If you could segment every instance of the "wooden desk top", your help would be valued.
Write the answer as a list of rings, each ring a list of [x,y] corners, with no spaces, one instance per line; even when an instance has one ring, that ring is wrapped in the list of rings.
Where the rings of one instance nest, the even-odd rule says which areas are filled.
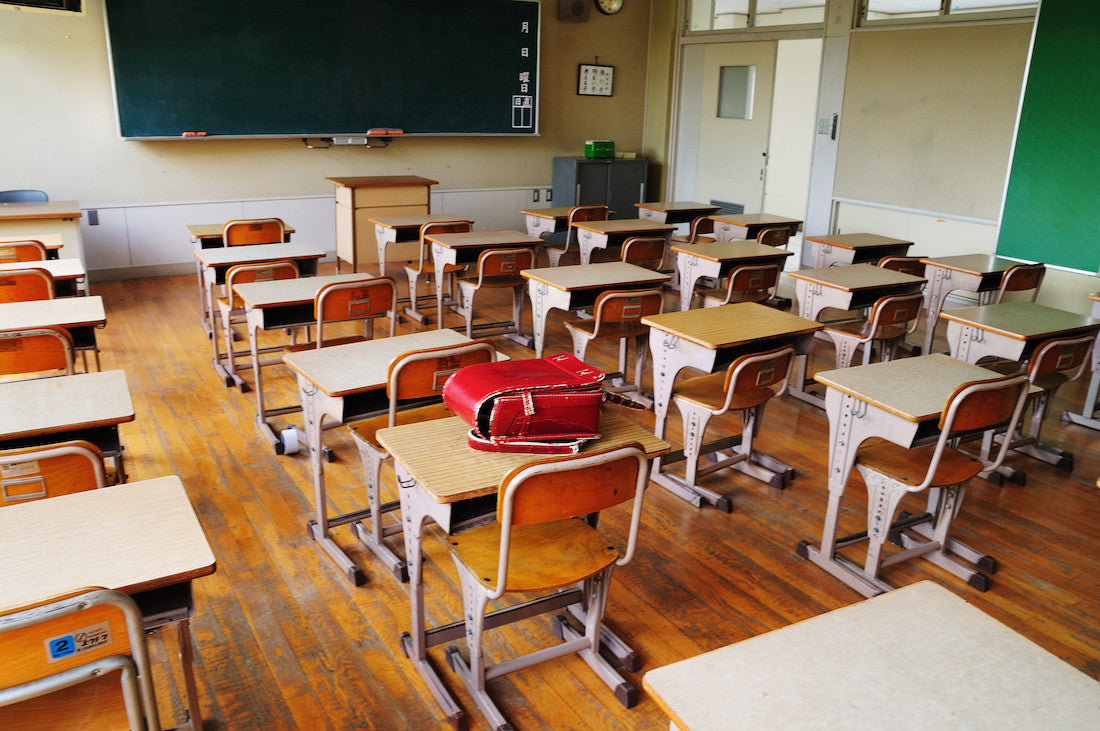
[[[659,285],[670,280],[671,276],[623,262],[607,262],[591,264],[540,268],[521,271],[521,275],[529,279],[543,283],[556,289],[567,291],[612,287],[622,285],[645,284]]]
[[[187,231],[192,239],[221,239],[224,227],[224,223],[220,224],[195,224],[186,226]],[[284,234],[292,234],[296,232],[294,228],[284,223]]]
[[[36,201],[34,202],[18,202],[0,203],[0,220],[6,221],[46,219],[74,219],[79,218],[83,215],[79,205],[76,201]]]
[[[546,457],[542,455],[486,452],[470,449],[467,444],[468,425],[459,417],[443,419],[382,429],[377,433],[378,440],[408,471],[433,500],[440,503],[449,503],[495,493],[503,477],[514,468]],[[671,445],[654,436],[652,432],[620,414],[615,407],[603,407],[600,419],[601,438],[585,444],[580,453],[639,442],[649,458],[666,453]]]
[[[926,283],[925,278],[885,269],[869,264],[850,265],[808,270],[802,270],[790,272],[791,277],[835,289],[853,291],[898,285]]]
[[[812,333],[822,329],[824,324],[756,303],[736,303],[717,307],[669,312],[641,318],[642,323],[695,343],[709,349],[717,349],[762,340],[792,335]]]
[[[813,377],[820,383],[868,402],[886,411],[911,422],[939,419],[947,399],[960,384],[999,377],[998,373],[953,358],[946,354],[933,354],[871,364],[819,372]]]
[[[867,233],[852,233],[848,234],[818,235],[805,237],[806,240],[828,245],[839,248],[850,249],[871,249],[881,247],[894,247],[902,245],[913,245],[912,241],[899,239]]]
[[[319,259],[325,256],[323,252],[312,246],[298,242],[287,243],[248,245],[193,250],[193,254],[205,267],[227,266],[268,261],[285,260]]]
[[[292,370],[306,378],[327,395],[336,397],[385,387],[389,366],[398,356],[410,351],[472,342],[464,335],[450,329],[422,331],[390,338],[379,338],[368,341],[288,353],[283,356],[284,361]]]
[[[463,217],[450,214],[441,213],[437,214],[427,214],[408,216],[388,216],[368,219],[369,223],[389,229],[418,228],[428,222],[463,222],[473,224],[473,220]]]
[[[675,230],[675,225],[658,223],[644,219],[610,219],[596,221],[574,222],[574,227],[603,234],[628,233],[645,233],[656,232],[663,233]]]
[[[428,186],[438,184],[438,181],[411,175],[387,175],[385,176],[362,176],[340,177],[326,177],[325,181],[344,187],[355,188],[384,187],[411,186]]]
[[[755,214],[720,214],[709,216],[713,220],[733,225],[745,227],[751,226],[786,225],[801,224],[803,220],[785,217],[764,213],[759,213]]]
[[[793,255],[793,251],[757,243],[757,241],[741,240],[726,242],[710,242],[694,244],[675,244],[670,247],[674,252],[688,254],[699,257],[706,260],[720,262],[742,259],[768,259],[773,258],[778,260]]]
[[[515,230],[501,231],[435,234],[427,236],[427,240],[449,249],[472,248],[512,247],[528,247],[541,245],[545,242],[540,238]]]
[[[533,209],[525,209],[521,211],[522,215],[558,220],[567,218],[569,213],[572,209],[572,206],[562,206],[558,207],[553,207]]]
[[[709,215],[719,211],[719,206],[690,201],[671,201],[669,202],[651,202],[635,203],[634,205],[638,208],[663,212],[695,212],[699,215]]]
[[[989,274],[1005,270],[1020,262],[983,254],[968,254],[955,256],[919,259],[921,263],[955,271],[978,275]]]
[[[0,382],[0,402],[5,406],[0,411],[0,439],[14,439],[92,427],[116,425],[134,420],[134,412],[125,372],[121,370],[107,371],[18,381]]]
[[[168,476],[8,506],[0,511],[0,553],[18,560],[6,560],[0,570],[0,609],[17,606],[88,586],[101,586],[130,594],[175,584],[214,573],[215,558],[179,478]]]
[[[678,727],[695,731],[737,728],[871,728],[889,725],[890,709],[898,710],[898,724],[906,728],[1095,728],[1100,726],[1100,688],[1094,680],[934,582],[924,581],[710,652],[646,672],[643,686]],[[902,711],[897,705],[898,698],[913,698]],[[901,655],[898,646],[907,636],[921,639],[905,643]]]
[[[940,312],[940,318],[989,331],[1017,340],[1045,339],[1075,332],[1100,330],[1100,320],[1030,302],[1007,302],[998,304],[961,308]]]
[[[44,233],[24,236],[0,236],[0,246],[7,243],[29,240],[36,240],[43,244],[47,250],[52,250],[61,249],[64,244],[62,235],[55,233]]]
[[[56,326],[61,327],[75,327],[100,325],[106,322],[102,296],[85,296],[83,297],[68,297],[45,300],[6,303],[0,304],[0,328],[14,330]]]
[[[319,276],[245,283],[234,285],[234,290],[248,308],[259,308],[298,304],[312,303],[322,287],[332,283],[354,281],[367,281],[374,278],[370,275],[351,273],[347,274]]]
[[[0,271],[34,268],[48,271],[55,280],[62,279],[82,279],[86,274],[83,264],[79,258],[62,258],[60,259],[49,259],[42,261],[0,263]]]

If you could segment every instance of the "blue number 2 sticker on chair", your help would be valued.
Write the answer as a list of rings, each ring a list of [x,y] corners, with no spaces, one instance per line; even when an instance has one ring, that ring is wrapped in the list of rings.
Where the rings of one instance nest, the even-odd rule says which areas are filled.
[[[69,656],[75,653],[76,649],[75,642],[71,634],[59,637],[53,638],[47,641],[48,653],[50,661],[55,661]]]

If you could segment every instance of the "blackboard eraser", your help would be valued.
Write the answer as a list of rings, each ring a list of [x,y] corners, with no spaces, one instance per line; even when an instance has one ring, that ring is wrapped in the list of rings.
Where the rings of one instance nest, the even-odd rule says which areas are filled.
[[[207,132],[203,131],[185,131],[181,133],[181,137],[188,138],[203,137],[207,136]]]
[[[392,127],[376,127],[368,130],[366,134],[369,136],[395,136],[403,134],[403,129]]]

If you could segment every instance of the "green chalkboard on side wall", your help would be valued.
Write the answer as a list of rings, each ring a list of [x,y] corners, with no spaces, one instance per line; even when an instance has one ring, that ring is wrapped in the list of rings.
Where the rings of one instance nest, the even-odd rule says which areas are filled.
[[[176,138],[193,132],[213,136],[325,136],[362,134],[373,128],[399,128],[407,134],[537,134],[539,2],[524,0],[289,0],[106,0],[108,35],[121,135],[126,138]]]
[[[1095,273],[1100,267],[1100,101],[1095,85],[1097,72],[1100,67],[1100,5],[1093,0],[1044,0],[1040,9],[997,246],[997,254]]]

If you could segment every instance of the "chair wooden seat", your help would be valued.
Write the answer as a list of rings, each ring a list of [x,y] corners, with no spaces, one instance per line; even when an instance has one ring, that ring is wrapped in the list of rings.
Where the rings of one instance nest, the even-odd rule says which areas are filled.
[[[910,486],[920,485],[927,473],[936,445],[932,444],[908,449],[874,436],[864,442],[859,451],[857,464],[865,466]],[[983,469],[983,464],[980,460],[958,451],[949,450],[944,452],[928,487],[943,487],[961,483],[978,475]]]
[[[637,322],[605,322],[601,325],[594,319],[568,318],[563,322],[567,328],[574,329],[593,338],[597,328],[599,328],[601,336],[610,339],[618,339],[648,335],[649,327]]]
[[[842,322],[827,323],[823,329],[836,333],[846,334],[861,339],[869,338],[872,334],[878,334],[876,339],[886,340],[900,338],[908,334],[908,327],[896,325],[885,325],[880,327],[877,333],[873,331],[870,321],[840,321]]]
[[[836,353],[836,368],[845,368],[850,366],[857,350],[862,347],[862,364],[867,366],[871,361],[873,343],[879,343],[881,350],[880,360],[884,362],[891,360],[905,337],[914,331],[919,321],[923,303],[923,294],[918,293],[882,296],[875,302],[867,319],[859,321],[826,324],[822,332],[833,341]]]
[[[512,526],[511,553],[507,571],[507,585],[510,591],[521,592],[561,588],[586,579],[605,569],[619,558],[619,550],[581,519],[571,518],[548,523]],[[483,586],[491,588],[497,585],[501,527],[495,522],[457,534],[449,539],[450,548],[467,567]]]
[[[367,341],[371,339],[367,337],[358,335],[352,335],[336,338],[323,340],[323,347],[329,347]],[[289,344],[284,347],[284,352],[290,353],[316,349],[318,346],[318,341],[310,341],[301,343]]]
[[[678,384],[674,388],[671,396],[695,403],[704,408],[715,410],[721,409],[727,400],[724,389],[727,372],[722,371],[689,379]],[[729,401],[729,410],[751,409],[766,402],[775,395],[774,389],[762,386],[733,393]]]
[[[379,430],[390,427],[424,422],[449,417],[454,415],[444,403],[438,403],[397,411],[391,425],[388,413],[379,415],[353,424],[349,427],[355,436],[378,449],[383,450],[376,436]]]

